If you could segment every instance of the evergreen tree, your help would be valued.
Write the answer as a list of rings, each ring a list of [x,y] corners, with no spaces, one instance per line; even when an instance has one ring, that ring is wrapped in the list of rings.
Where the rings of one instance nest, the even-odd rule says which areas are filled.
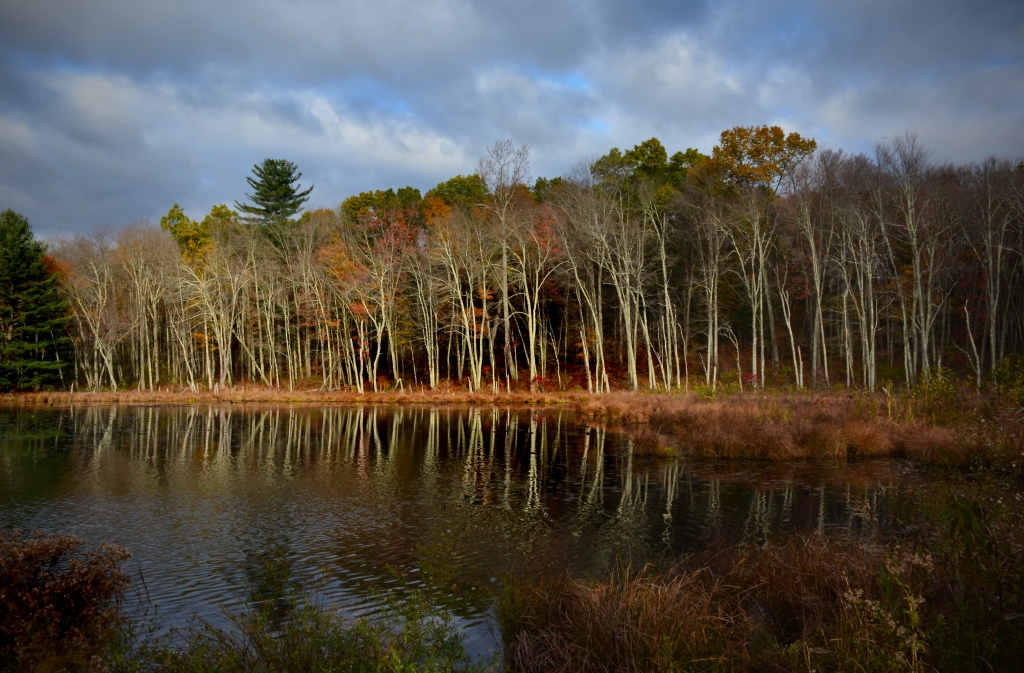
[[[297,214],[308,199],[313,187],[300,192],[297,183],[301,175],[294,163],[286,160],[266,158],[261,164],[254,165],[252,172],[255,177],[247,175],[246,180],[255,193],[246,195],[253,205],[235,202],[239,210],[266,224],[285,221]]]
[[[34,238],[28,220],[11,209],[0,212],[0,390],[25,389],[38,389],[50,386],[58,380],[65,362],[59,359],[59,350],[71,342],[65,331],[71,316],[59,291],[57,274],[44,257],[45,245]]]

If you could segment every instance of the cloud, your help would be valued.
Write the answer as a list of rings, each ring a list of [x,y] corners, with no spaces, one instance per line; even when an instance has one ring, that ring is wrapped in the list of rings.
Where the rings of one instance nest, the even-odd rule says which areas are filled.
[[[245,176],[252,164],[266,156],[300,157],[306,181],[318,183],[310,205],[334,207],[350,184],[363,183],[381,188],[397,177],[415,182],[455,172],[470,161],[456,144],[432,130],[405,119],[361,117],[313,92],[254,92],[213,103],[169,83],[140,84],[124,76],[60,73],[34,76],[48,101],[45,115],[30,122],[0,116],[0,150],[10,171],[3,176],[4,191],[0,195],[14,209],[33,212],[49,231],[87,228],[98,224],[120,226],[140,217],[157,218],[176,201],[197,217],[215,204],[243,198]]]
[[[1024,152],[1024,65],[983,68],[945,77],[941,87],[928,80],[909,82],[880,82],[860,87],[839,89],[824,99],[817,112],[819,122],[831,144],[867,151],[878,141],[912,127],[937,161],[955,161],[978,160],[990,155],[1020,157]]]
[[[913,127],[938,159],[967,160],[1024,153],[1024,6],[1017,2],[924,0],[807,3],[803,0],[697,2],[598,0],[585,6],[560,0],[508,2],[489,0],[248,0],[149,2],[121,0],[40,0],[6,6],[0,36],[0,203],[28,214],[38,231],[57,232],[157,217],[176,201],[198,215],[214,204],[242,199],[251,165],[269,155],[295,160],[314,189],[312,205],[331,206],[356,191],[409,184],[425,189],[456,173],[470,172],[487,145],[504,138],[531,145],[535,174],[557,176],[577,160],[658,136],[671,151],[693,146],[708,152],[722,129],[771,122],[814,136],[823,145],[867,152],[882,138]]]
[[[531,0],[500,2],[489,0],[349,0],[340,3],[321,0],[242,0],[155,2],[128,0],[38,0],[5,8],[5,22],[0,28],[0,41],[9,52],[27,54],[36,59],[55,59],[144,74],[160,70],[195,77],[211,68],[236,73],[247,79],[267,78],[318,84],[324,79],[366,74],[393,82],[480,66],[488,67],[511,60],[527,60],[545,67],[567,67],[596,44],[620,43],[646,38],[654,32],[704,15],[703,2],[626,2],[619,0],[597,0],[585,7],[567,1]]]

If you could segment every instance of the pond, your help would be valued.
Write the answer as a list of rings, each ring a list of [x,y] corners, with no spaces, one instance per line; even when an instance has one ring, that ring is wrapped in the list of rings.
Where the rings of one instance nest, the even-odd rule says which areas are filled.
[[[418,584],[422,568],[443,565],[453,574],[449,597],[472,650],[480,655],[497,649],[491,594],[510,569],[568,568],[575,573],[601,574],[617,563],[664,564],[713,540],[757,543],[771,537],[837,528],[864,535],[885,524],[885,489],[913,474],[910,465],[895,461],[850,463],[810,462],[776,464],[671,460],[637,455],[629,432],[614,432],[561,411],[548,409],[226,406],[189,406],[0,409],[0,527],[73,533],[93,544],[107,542],[124,546],[134,554],[127,567],[168,628],[185,624],[192,615],[220,624],[227,612],[267,593],[268,574],[314,587],[317,599],[359,616],[376,610],[379,599],[367,587],[383,587]]]

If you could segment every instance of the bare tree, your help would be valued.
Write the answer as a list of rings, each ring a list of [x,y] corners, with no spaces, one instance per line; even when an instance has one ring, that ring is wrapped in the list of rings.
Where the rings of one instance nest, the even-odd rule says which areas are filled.
[[[510,140],[496,142],[479,161],[477,172],[485,182],[491,194],[491,200],[486,205],[497,228],[497,234],[501,250],[499,290],[501,294],[505,365],[512,378],[518,379],[515,354],[513,350],[511,325],[512,313],[509,292],[510,285],[509,272],[509,237],[522,215],[518,208],[521,202],[517,197],[517,193],[530,179],[529,167],[530,149],[525,144],[518,147]]]
[[[99,230],[90,235],[81,235],[59,242],[55,249],[56,256],[71,270],[62,276],[65,290],[74,308],[81,354],[84,358],[82,369],[89,387],[95,389],[101,388],[105,377],[115,391],[118,386],[118,376],[115,371],[117,346],[134,330],[133,316],[125,293],[121,292],[122,285],[110,238],[106,231]]]

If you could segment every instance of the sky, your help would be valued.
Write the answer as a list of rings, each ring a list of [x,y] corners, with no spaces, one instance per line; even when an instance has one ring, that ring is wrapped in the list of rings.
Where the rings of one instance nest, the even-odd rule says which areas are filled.
[[[867,153],[901,132],[914,130],[935,161],[972,162],[993,155],[1015,158],[1024,155],[1024,2],[929,0],[730,0],[723,2],[593,0],[587,2],[556,0],[178,0],[171,2],[140,0],[3,0],[0,6],[0,209],[13,208],[28,217],[38,235],[48,236],[157,220],[176,202],[198,219],[216,204],[244,200],[250,168],[267,157],[291,159],[303,173],[302,186],[315,185],[308,207],[332,207],[357,192],[409,185],[425,190],[454,175],[473,173],[479,158],[498,139],[530,146],[532,176],[556,177],[583,160],[657,136],[671,153],[692,146],[709,153],[723,129],[771,123],[816,138],[822,147]]]

